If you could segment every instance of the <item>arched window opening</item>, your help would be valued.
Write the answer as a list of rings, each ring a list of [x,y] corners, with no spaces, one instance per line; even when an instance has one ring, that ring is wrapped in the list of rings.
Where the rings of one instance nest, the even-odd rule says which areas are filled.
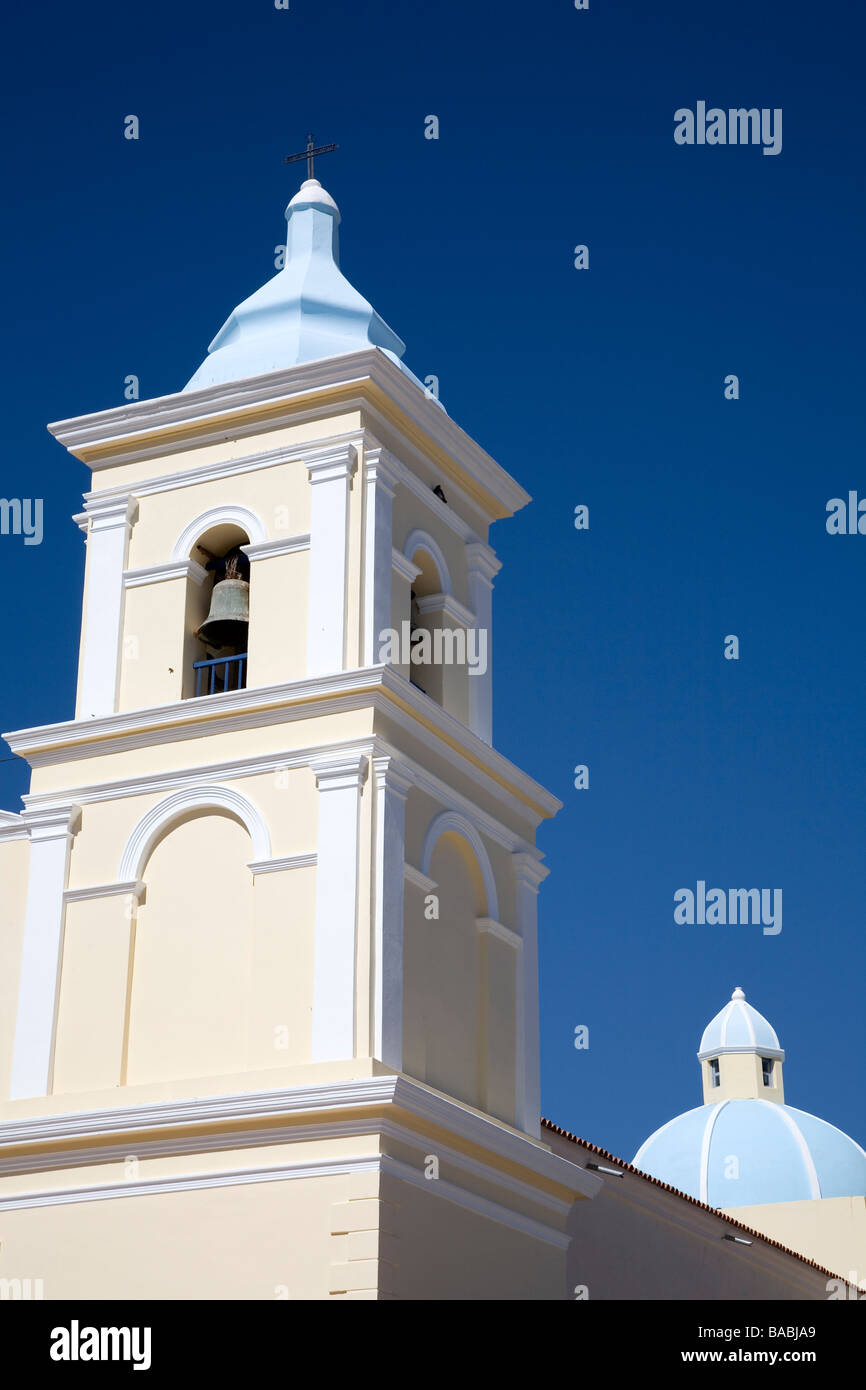
[[[208,580],[199,585],[188,584],[186,624],[184,697],[196,697],[241,689],[246,686],[248,646],[250,563],[242,547],[250,542],[247,534],[234,523],[223,523],[212,528],[197,540],[190,555],[208,573]]]
[[[413,563],[420,571],[413,583],[410,600],[411,608],[410,665],[409,674],[412,684],[438,702],[443,704],[443,676],[441,664],[436,663],[435,631],[436,623],[435,615],[429,611],[425,612],[422,600],[441,593],[443,589],[442,581],[432,556],[425,549],[418,549],[411,557]]]

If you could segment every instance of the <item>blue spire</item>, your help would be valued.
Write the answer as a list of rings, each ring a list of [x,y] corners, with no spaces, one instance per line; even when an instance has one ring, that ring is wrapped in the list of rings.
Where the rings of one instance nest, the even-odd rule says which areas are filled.
[[[184,389],[193,390],[375,346],[380,348],[421,386],[400,361],[406,346],[346,279],[338,267],[339,208],[317,179],[307,179],[287,207],[287,246],[285,267],[262,287],[236,307],[210,345],[208,355]]]

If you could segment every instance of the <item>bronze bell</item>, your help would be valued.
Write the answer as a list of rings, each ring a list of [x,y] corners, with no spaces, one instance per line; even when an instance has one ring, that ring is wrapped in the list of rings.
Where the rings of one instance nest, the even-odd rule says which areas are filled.
[[[195,636],[213,648],[233,647],[239,650],[246,650],[249,619],[249,582],[236,577],[221,579],[214,585],[208,617],[198,630]]]

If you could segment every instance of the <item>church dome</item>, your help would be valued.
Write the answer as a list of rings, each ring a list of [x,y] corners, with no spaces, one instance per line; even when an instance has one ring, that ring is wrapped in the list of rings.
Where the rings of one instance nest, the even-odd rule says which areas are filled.
[[[739,987],[734,990],[731,999],[706,1027],[702,1037],[698,1054],[700,1059],[732,1052],[759,1052],[769,1057],[784,1058],[777,1034],[765,1017],[746,1001],[744,991]]]
[[[704,1030],[698,1055],[704,1081],[704,1104],[675,1117],[652,1134],[639,1149],[633,1160],[634,1167],[716,1208],[729,1208],[835,1197],[866,1196],[866,1153],[855,1141],[829,1123],[785,1103],[781,1071],[785,1055],[775,1031],[765,1017],[746,1001],[744,991],[737,987],[730,1000]]]
[[[823,1120],[787,1105],[758,1099],[735,1099],[695,1108],[668,1122],[647,1139],[633,1158],[634,1167],[714,1207],[725,1208],[810,1199],[866,1195],[866,1154],[854,1140]]]

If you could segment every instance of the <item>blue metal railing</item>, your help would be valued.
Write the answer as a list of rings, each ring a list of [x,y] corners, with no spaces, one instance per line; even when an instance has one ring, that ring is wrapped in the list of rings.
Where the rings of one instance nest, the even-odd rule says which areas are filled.
[[[195,697],[245,688],[247,653],[237,655],[194,662],[193,667],[196,674]],[[203,690],[202,686],[207,684],[207,688]]]

